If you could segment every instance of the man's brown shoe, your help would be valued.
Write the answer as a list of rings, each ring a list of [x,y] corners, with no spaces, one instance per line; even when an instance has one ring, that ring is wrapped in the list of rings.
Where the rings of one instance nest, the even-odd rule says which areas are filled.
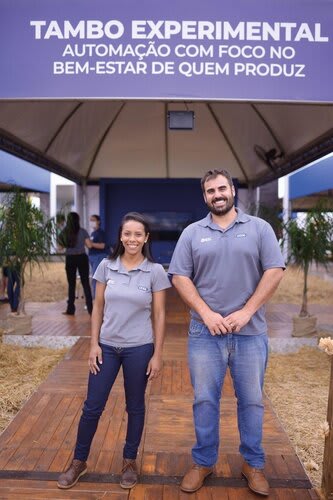
[[[193,464],[191,468],[184,477],[180,486],[180,490],[187,492],[194,492],[201,488],[206,477],[212,473],[214,469],[213,467],[206,467],[195,464]]]
[[[78,482],[79,478],[85,474],[87,470],[87,466],[86,462],[81,461],[74,458],[69,468],[65,472],[61,473],[58,479],[57,486],[62,489],[68,489],[74,486]]]
[[[263,469],[254,468],[248,465],[245,461],[242,468],[242,473],[248,481],[248,485],[249,489],[256,493],[261,495],[268,496],[269,494],[269,485],[266,479],[264,474]]]
[[[137,482],[138,478],[138,476],[136,462],[134,459],[128,459],[124,458],[123,460],[123,464],[122,473],[120,481],[120,486],[125,489],[129,489],[135,486]]]

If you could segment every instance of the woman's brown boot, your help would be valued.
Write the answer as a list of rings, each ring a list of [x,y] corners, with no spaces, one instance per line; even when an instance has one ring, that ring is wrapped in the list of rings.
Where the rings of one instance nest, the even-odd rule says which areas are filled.
[[[134,459],[128,459],[124,458],[123,460],[123,464],[122,473],[120,481],[120,486],[125,489],[129,489],[135,486],[136,482],[137,484],[138,476],[136,462]]]

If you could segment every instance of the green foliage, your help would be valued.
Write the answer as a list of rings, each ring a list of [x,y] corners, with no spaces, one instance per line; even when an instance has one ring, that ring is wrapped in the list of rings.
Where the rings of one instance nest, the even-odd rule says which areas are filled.
[[[272,227],[278,239],[282,238],[282,221],[280,215],[280,207],[276,206],[270,206],[260,203],[251,203],[246,211],[250,215],[254,215],[263,219],[269,223]]]
[[[284,228],[288,239],[289,251],[289,261],[293,263],[303,270],[304,279],[303,298],[300,316],[309,316],[307,305],[307,281],[309,268],[312,263],[318,265],[320,264],[327,265],[331,257],[333,233],[333,222],[332,213],[327,211],[327,207],[321,203],[317,205],[307,213],[305,219],[301,222],[295,219],[289,219]]]
[[[24,276],[25,270],[27,265],[37,264],[39,266],[41,261],[46,261],[49,256],[53,238],[55,233],[55,228],[54,221],[46,218],[44,212],[33,205],[27,195],[17,189],[7,195],[0,212],[0,255],[6,265],[11,268],[19,272],[21,284],[21,294],[20,303],[23,302]],[[24,310],[24,302],[19,309]]]
[[[332,235],[332,223],[331,218],[324,213],[313,210],[307,214],[305,220],[300,223],[293,219],[289,220],[286,227],[289,238],[290,248],[290,256],[294,263],[300,267],[303,268],[312,263],[321,264],[327,264],[329,257],[329,253]]]

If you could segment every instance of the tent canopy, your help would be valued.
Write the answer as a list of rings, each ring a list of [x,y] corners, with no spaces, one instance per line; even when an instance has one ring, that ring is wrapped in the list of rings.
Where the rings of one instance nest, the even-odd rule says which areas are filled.
[[[0,25],[3,47],[0,58],[0,147],[78,182],[94,182],[101,178],[198,178],[207,169],[225,167],[243,184],[253,187],[295,170],[333,150],[333,107],[332,78],[333,9],[330,1],[282,0],[249,2],[245,0],[210,1],[188,0],[166,2],[126,0],[114,3],[107,0],[92,0],[46,2],[41,0],[5,0]],[[167,115],[171,110],[193,111],[195,115],[194,130],[168,130]]]
[[[244,185],[255,187],[293,171],[333,150],[333,104],[308,104],[241,102],[181,102],[101,100],[52,100],[26,101],[0,101],[0,148],[80,183],[97,181],[101,178],[200,178],[205,170],[215,168],[225,168]],[[193,130],[168,130],[167,115],[171,110],[193,111],[195,115]]]

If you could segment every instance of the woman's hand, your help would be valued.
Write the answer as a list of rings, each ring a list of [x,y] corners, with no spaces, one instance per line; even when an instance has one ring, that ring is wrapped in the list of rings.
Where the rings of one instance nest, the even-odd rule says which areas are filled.
[[[88,364],[89,366],[90,372],[95,375],[100,371],[100,368],[97,363],[102,364],[102,351],[101,347],[97,344],[98,345],[91,346],[89,354]]]
[[[149,375],[148,380],[148,381],[158,377],[160,373],[162,366],[162,360],[161,356],[154,354],[150,360],[148,364],[146,375]]]

